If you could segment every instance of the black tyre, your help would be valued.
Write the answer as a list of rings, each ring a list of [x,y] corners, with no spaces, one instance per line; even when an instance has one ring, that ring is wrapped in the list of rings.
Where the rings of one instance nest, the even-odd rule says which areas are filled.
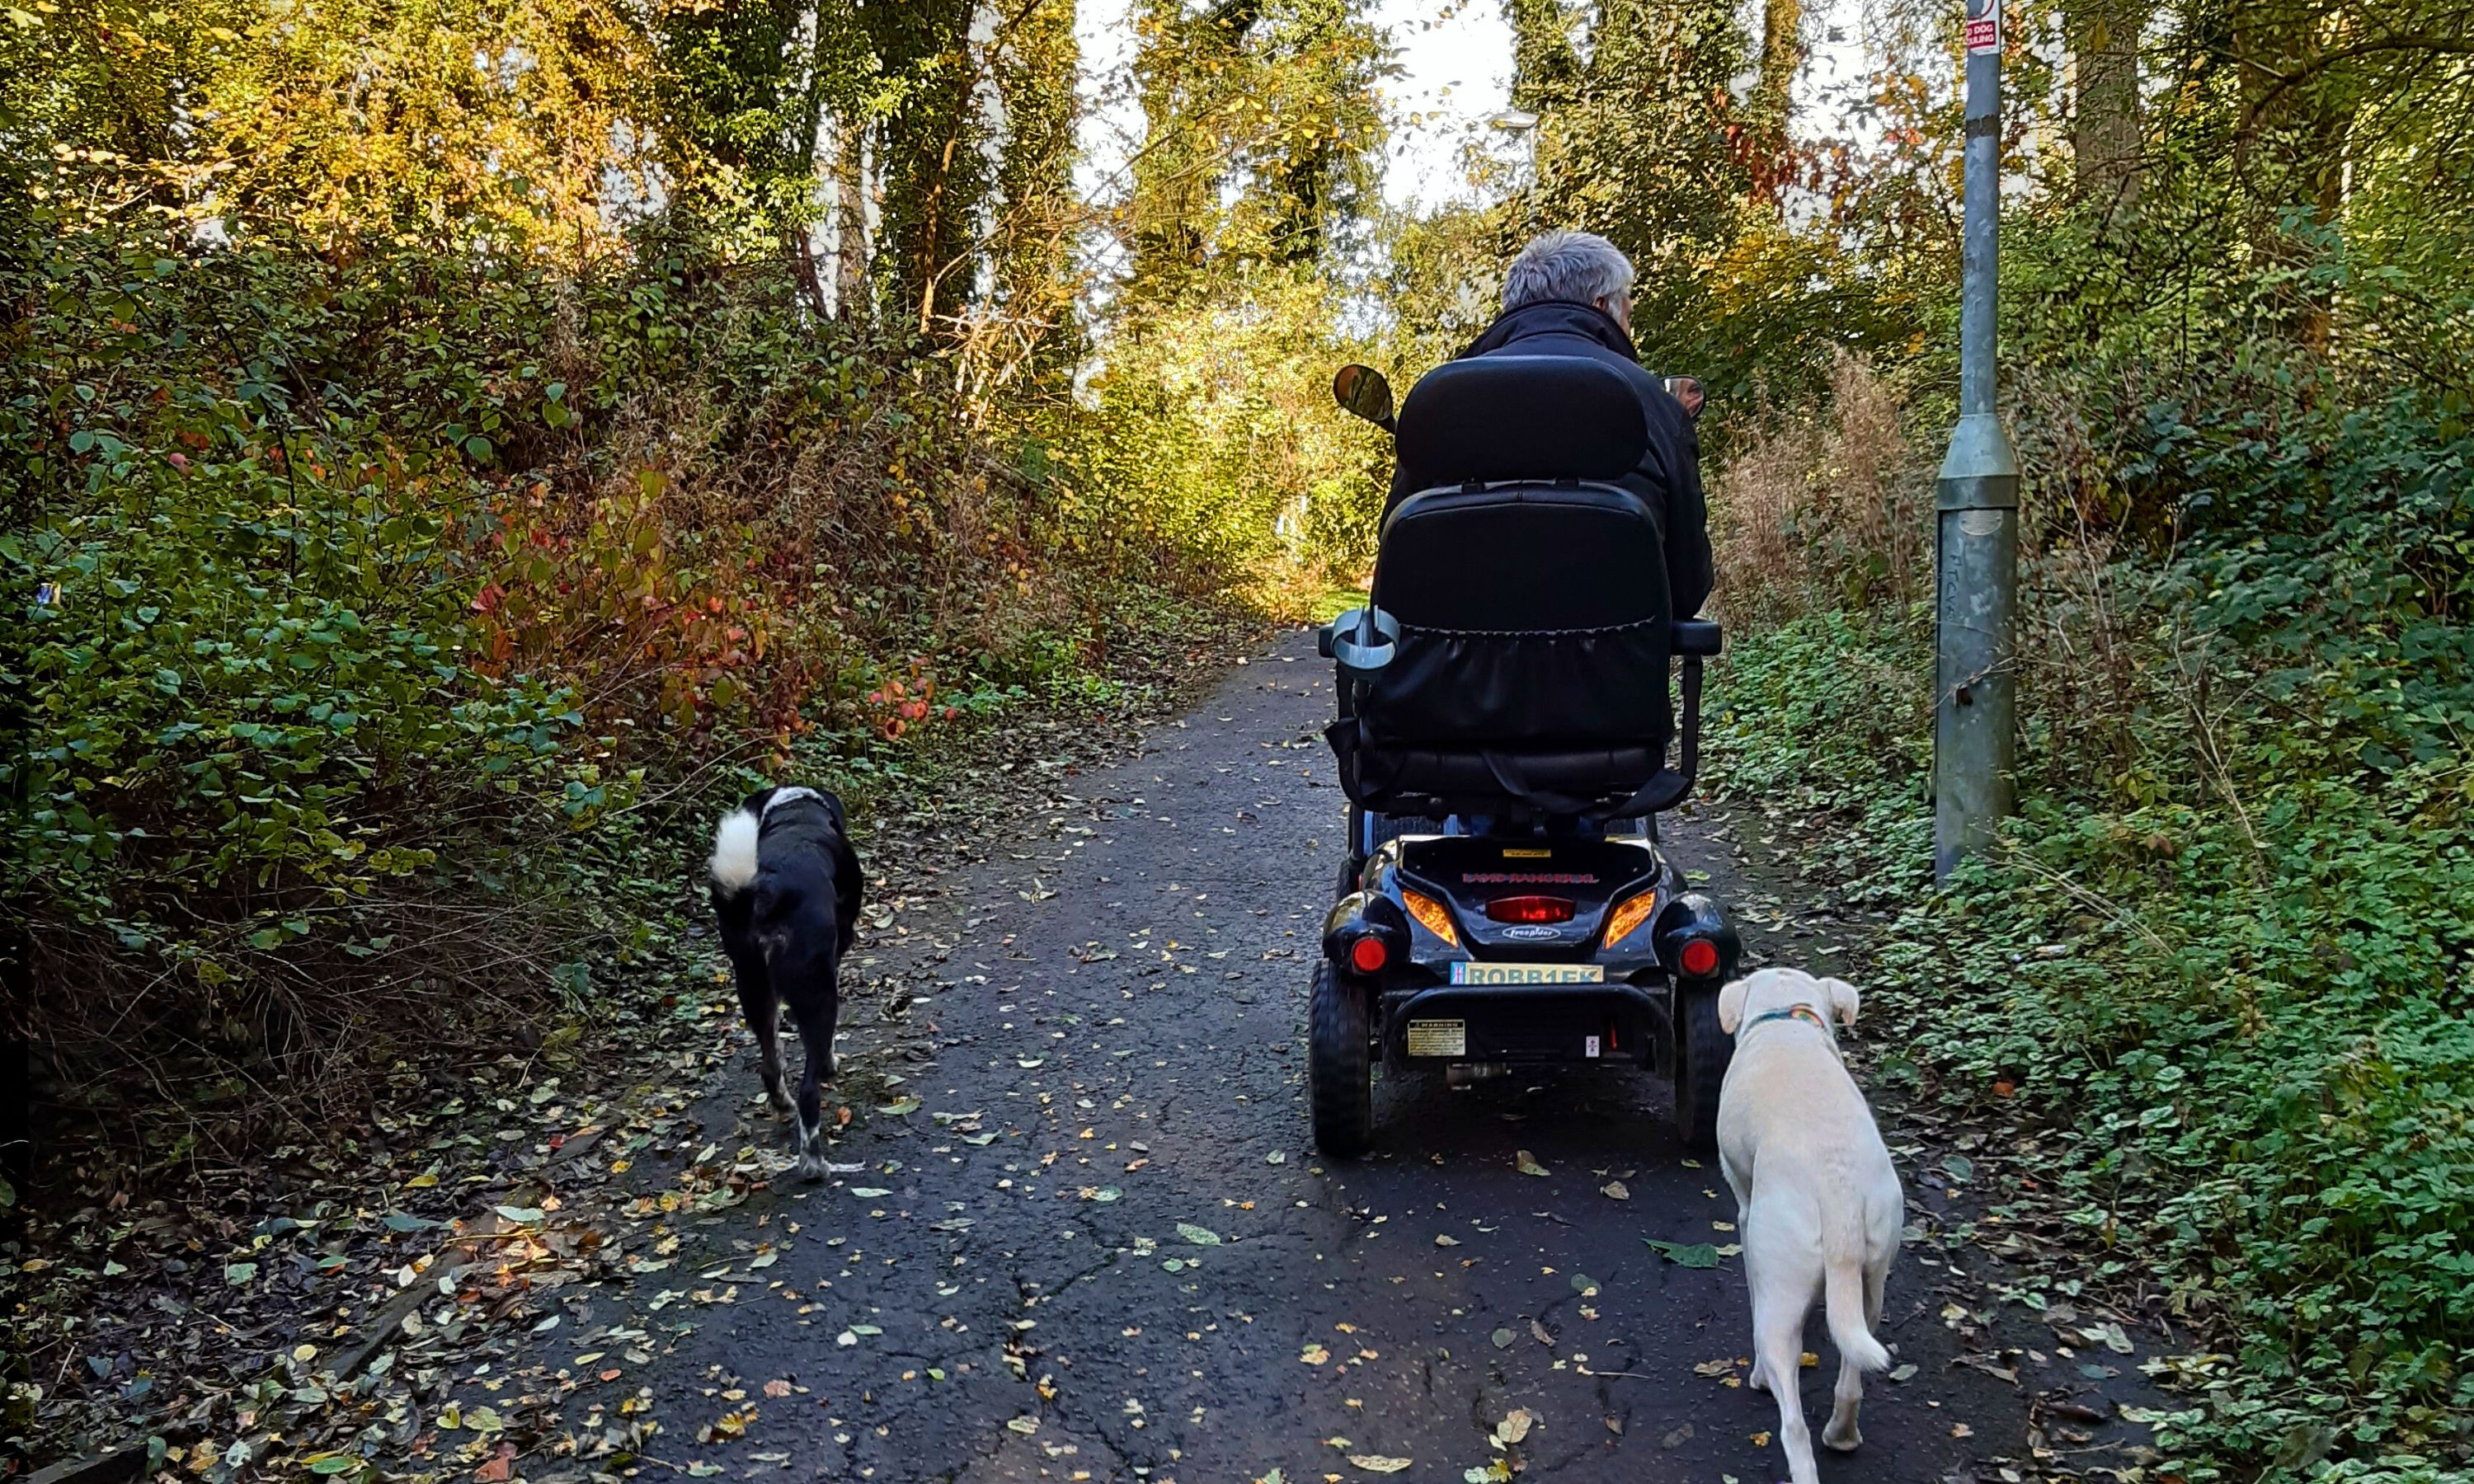
[[[1327,962],[1315,967],[1310,998],[1309,1089],[1315,1142],[1325,1155],[1347,1160],[1365,1153],[1372,1134],[1371,1085],[1368,1013],[1365,995],[1357,987],[1342,983]]]
[[[1678,988],[1675,998],[1676,1045],[1674,1063],[1675,1113],[1679,1135],[1691,1151],[1704,1154],[1715,1150],[1721,1088],[1734,1051],[1734,1039],[1720,1028],[1717,986]]]

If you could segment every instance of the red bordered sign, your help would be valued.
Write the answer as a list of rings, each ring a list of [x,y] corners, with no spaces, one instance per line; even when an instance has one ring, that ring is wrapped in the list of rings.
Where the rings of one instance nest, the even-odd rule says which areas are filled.
[[[1971,54],[1999,52],[2002,47],[2000,0],[1967,0],[1965,30],[1966,50]]]

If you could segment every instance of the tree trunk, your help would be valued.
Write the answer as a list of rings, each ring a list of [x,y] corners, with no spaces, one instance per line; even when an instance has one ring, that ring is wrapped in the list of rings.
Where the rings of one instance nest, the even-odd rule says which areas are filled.
[[[2233,146],[2237,186],[2245,194],[2249,236],[2260,269],[2278,275],[2276,326],[2305,349],[2324,353],[2333,340],[2333,308],[2324,290],[2306,277],[2320,249],[2315,235],[2341,225],[2353,108],[2342,64],[2329,65],[2326,52],[2343,41],[2341,33],[2316,13],[2292,9],[2292,0],[2245,0],[2234,15],[2234,49],[2242,79],[2243,114]]]
[[[1768,0],[1764,7],[1758,79],[1747,104],[1757,157],[1752,163],[1757,187],[1774,196],[1791,175],[1789,153],[1793,84],[1807,54],[1803,35],[1803,0]]]
[[[871,303],[869,277],[864,125],[855,117],[847,117],[839,124],[835,164],[836,307],[838,318],[845,323],[860,328],[869,323]]]
[[[2136,205],[2141,186],[2141,109],[2139,92],[2139,50],[2142,10],[2127,0],[2072,0],[2065,15],[2076,82],[2073,142],[2080,195],[2109,219]]]

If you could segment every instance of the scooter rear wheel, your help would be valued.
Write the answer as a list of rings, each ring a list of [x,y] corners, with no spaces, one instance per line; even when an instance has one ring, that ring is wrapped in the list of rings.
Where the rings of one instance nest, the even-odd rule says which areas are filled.
[[[1371,1081],[1367,997],[1354,986],[1342,983],[1326,961],[1315,967],[1310,996],[1309,1084],[1314,1137],[1319,1150],[1337,1159],[1352,1159],[1364,1153],[1370,1143],[1372,1132]]]
[[[1734,1048],[1734,1039],[1720,1027],[1717,986],[1677,988],[1674,1002],[1675,1045],[1674,1064],[1675,1115],[1679,1135],[1690,1151],[1707,1154],[1716,1148],[1720,1092]]]

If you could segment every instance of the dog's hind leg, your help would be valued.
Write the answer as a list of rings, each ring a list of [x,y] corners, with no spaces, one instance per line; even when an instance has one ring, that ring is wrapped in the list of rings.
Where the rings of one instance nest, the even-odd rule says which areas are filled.
[[[1822,1436],[1824,1444],[1834,1450],[1849,1451],[1860,1447],[1861,1437],[1857,1420],[1862,1395],[1862,1371],[1853,1360],[1843,1356],[1833,1394],[1833,1411]]]
[[[810,1006],[805,1013],[795,1013],[805,1051],[804,1066],[795,1104],[800,1136],[799,1167],[801,1178],[812,1181],[822,1179],[826,1172],[826,1143],[820,1084],[833,1075],[834,1004],[828,996],[822,1006]]]
[[[776,993],[766,967],[761,958],[751,954],[747,962],[736,962],[738,993],[745,1020],[756,1039],[761,1077],[769,1105],[778,1113],[788,1113],[792,1105],[785,1089],[779,1048],[779,1007]]]
[[[1805,1304],[1807,1301],[1775,1289],[1767,1294],[1755,1292],[1757,1344],[1754,1364],[1756,1376],[1764,1376],[1779,1408],[1779,1442],[1787,1459],[1791,1484],[1819,1484],[1808,1426],[1803,1413],[1799,1389],[1800,1360]],[[1798,1293],[1808,1292],[1808,1285],[1794,1285]]]
[[[1748,1239],[1750,1209],[1741,1209],[1738,1218],[1739,1232],[1745,1233],[1741,1256],[1748,1292],[1753,1309],[1754,1331],[1750,1345],[1752,1362],[1746,1383],[1752,1391],[1765,1393],[1771,1390],[1760,1356],[1760,1295],[1762,1291],[1763,1265],[1758,1247]]]
[[[1861,1445],[1858,1413],[1862,1397],[1861,1369],[1842,1352],[1841,1366],[1833,1395],[1834,1410],[1822,1437],[1826,1446],[1840,1451],[1852,1450]],[[1863,1276],[1866,1328],[1877,1335],[1883,1308],[1888,1263],[1887,1257],[1877,1263],[1868,1263]]]

